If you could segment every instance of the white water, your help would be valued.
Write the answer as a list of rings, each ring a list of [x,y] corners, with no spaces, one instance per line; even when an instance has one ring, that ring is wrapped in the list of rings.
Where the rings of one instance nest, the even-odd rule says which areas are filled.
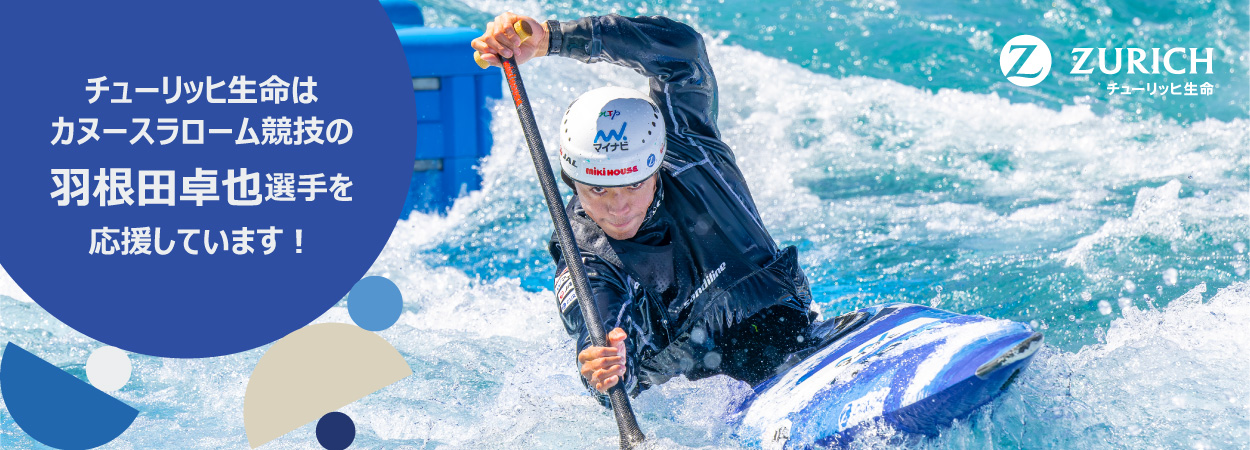
[[[1035,295],[1030,304],[997,310],[1002,316],[1039,323],[1051,343],[1002,399],[937,438],[911,443],[930,448],[1236,448],[1250,445],[1250,352],[1250,288],[1244,275],[1249,197],[1246,187],[1248,123],[1207,121],[1184,126],[1160,120],[1095,115],[1079,105],[1056,111],[988,96],[946,90],[933,94],[884,80],[820,76],[783,61],[712,41],[710,50],[721,85],[721,132],[737,154],[765,221],[779,241],[802,245],[802,262],[818,292],[837,293],[819,299],[826,315],[900,295],[888,292],[845,294],[849,284],[926,274],[943,281],[947,289],[921,296],[954,311],[993,311],[1014,282]],[[589,397],[575,377],[572,342],[562,330],[549,289],[535,292],[531,285],[549,286],[551,267],[544,248],[551,229],[510,104],[494,106],[495,152],[483,162],[484,188],[459,201],[446,217],[416,214],[398,228],[369,274],[390,276],[406,295],[405,314],[382,335],[402,352],[416,374],[344,409],[357,423],[356,448],[616,448],[616,431],[611,416]],[[241,412],[245,380],[264,348],[210,360],[168,360],[134,356],[134,376],[118,396],[143,411],[134,426],[106,448],[244,448]],[[677,379],[640,396],[634,403],[644,430],[664,448],[737,448],[725,424],[728,413],[750,391],[743,385],[720,377],[694,382]],[[643,79],[623,69],[548,58],[522,68],[549,149],[555,149],[555,120],[574,97],[590,87],[611,84],[643,88]],[[65,327],[26,299],[6,275],[0,275],[0,327],[9,339],[74,372],[97,343]],[[316,448],[311,424],[270,444],[267,448]],[[863,437],[859,446],[887,448],[905,439],[887,429]],[[3,412],[5,449],[33,447]],[[1205,281],[1229,286],[1205,301],[1195,288]],[[319,321],[349,322],[342,306],[327,312]],[[1035,270],[1015,279],[990,278],[989,273],[1023,270]],[[1165,290],[1164,271],[1176,267],[1175,290]],[[945,249],[934,253],[906,253],[930,245]],[[1095,305],[1102,300],[1113,308],[1105,317]]]

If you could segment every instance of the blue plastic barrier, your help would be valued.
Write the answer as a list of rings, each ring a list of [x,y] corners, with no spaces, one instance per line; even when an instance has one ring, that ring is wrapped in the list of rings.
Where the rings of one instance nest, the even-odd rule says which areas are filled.
[[[502,98],[502,72],[496,68],[482,70],[474,63],[469,41],[481,35],[481,31],[468,28],[428,28],[420,26],[424,21],[415,3],[404,0],[387,0],[382,2],[395,26],[407,59],[412,78],[418,116],[418,138],[414,171],[402,217],[406,219],[412,210],[427,212],[444,212],[458,196],[480,188],[481,178],[475,167],[481,158],[489,153],[492,143],[489,127],[491,115],[486,103],[488,98]]]

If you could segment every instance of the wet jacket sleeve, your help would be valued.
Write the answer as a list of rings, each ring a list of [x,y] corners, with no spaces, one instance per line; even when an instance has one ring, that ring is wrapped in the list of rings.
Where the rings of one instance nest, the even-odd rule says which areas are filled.
[[[648,78],[651,96],[664,114],[670,141],[676,138],[689,145],[670,146],[669,152],[695,152],[700,146],[694,142],[703,139],[719,141],[720,135],[716,126],[717,100],[716,79],[709,62],[702,36],[688,25],[663,17],[625,17],[617,15],[589,17],[562,23],[563,44],[558,54],[586,62],[604,61],[632,69]],[[733,159],[732,153],[722,144],[702,148],[715,157]],[[703,155],[681,154],[683,160],[699,160]]]
[[[592,256],[584,254],[584,261],[590,286],[593,291],[605,334],[618,326],[627,332],[626,347],[627,370],[624,388],[635,396],[640,390],[637,381],[638,362],[637,348],[634,344],[639,329],[636,325],[636,308],[631,308],[631,294],[635,291],[626,284],[627,280],[614,268]],[[592,344],[569,272],[563,258],[558,255],[558,246],[553,244],[551,249],[557,262],[557,267],[554,288],[558,305],[566,331],[577,341],[574,359],[578,372],[578,377],[604,407],[609,406],[608,397],[596,391],[580,373],[580,365],[576,361],[576,355]]]

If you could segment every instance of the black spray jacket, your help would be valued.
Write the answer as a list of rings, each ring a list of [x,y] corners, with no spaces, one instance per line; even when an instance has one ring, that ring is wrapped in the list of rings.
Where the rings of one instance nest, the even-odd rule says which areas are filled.
[[[566,209],[584,261],[606,331],[618,327],[628,332],[626,390],[633,394],[680,374],[696,379],[722,373],[755,384],[768,378],[786,355],[802,346],[802,336],[812,321],[809,314],[810,292],[792,246],[780,251],[763,224],[731,149],[722,141],[716,125],[717,85],[701,36],[688,26],[662,17],[627,18],[615,15],[585,18],[561,24],[565,44],[552,52],[586,62],[605,61],[633,69],[649,79],[650,95],[661,111],[667,126],[667,153],[661,167],[657,194],[636,237],[622,241],[611,239],[587,216],[575,196]],[[578,352],[591,345],[558,243],[553,239],[549,247],[557,266],[555,289],[566,329],[577,338]]]

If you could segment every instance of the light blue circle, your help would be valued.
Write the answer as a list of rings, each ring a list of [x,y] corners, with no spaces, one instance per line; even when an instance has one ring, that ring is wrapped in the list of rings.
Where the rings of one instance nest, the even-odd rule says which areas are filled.
[[[402,295],[398,287],[387,278],[379,276],[372,276],[361,279],[350,291],[347,299],[349,314],[353,321],[363,329],[371,331],[379,331],[387,329],[397,321],[402,311],[403,303]]]

